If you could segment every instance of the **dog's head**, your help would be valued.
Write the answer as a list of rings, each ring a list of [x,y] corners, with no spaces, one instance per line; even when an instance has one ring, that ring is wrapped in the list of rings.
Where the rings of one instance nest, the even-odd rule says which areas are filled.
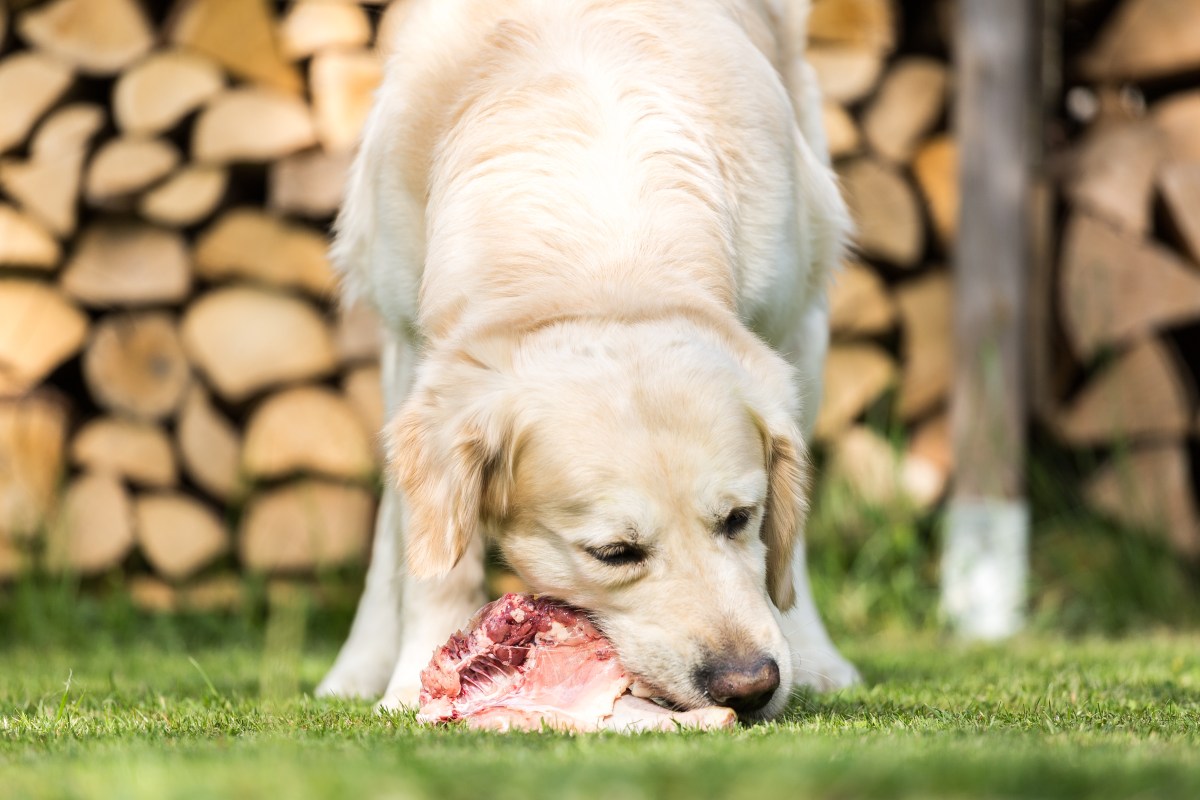
[[[413,574],[429,577],[449,571],[481,530],[494,536],[509,563],[534,591],[548,593],[588,610],[617,647],[623,662],[655,694],[683,707],[727,703],[748,716],[773,714],[784,706],[791,686],[791,657],[778,618],[793,602],[792,560],[804,522],[806,496],[804,447],[794,423],[794,387],[785,362],[754,340],[748,353],[713,331],[676,321],[623,325],[558,326],[512,341],[431,354],[412,394],[390,427],[391,465],[408,503],[408,561]]]

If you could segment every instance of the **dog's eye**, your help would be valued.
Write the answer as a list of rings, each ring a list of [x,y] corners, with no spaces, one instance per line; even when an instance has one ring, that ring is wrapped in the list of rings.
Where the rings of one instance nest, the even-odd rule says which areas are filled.
[[[595,547],[590,547],[586,549],[589,555],[608,566],[623,566],[639,564],[646,560],[647,554],[643,548],[627,543],[616,543]]]
[[[721,531],[727,538],[734,538],[746,528],[750,521],[753,515],[753,508],[741,507],[731,511],[720,523]]]

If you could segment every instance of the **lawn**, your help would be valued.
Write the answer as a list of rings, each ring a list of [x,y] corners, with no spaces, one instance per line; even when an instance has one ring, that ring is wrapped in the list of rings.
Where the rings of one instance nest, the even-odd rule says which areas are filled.
[[[866,675],[866,686],[835,695],[799,697],[782,721],[726,733],[623,736],[497,735],[420,728],[409,715],[377,716],[369,704],[314,701],[309,692],[334,655],[339,624],[317,625],[302,606],[281,605],[258,619],[99,617],[56,625],[52,619],[0,616],[0,798],[369,797],[510,798],[553,797],[772,797],[1087,796],[1200,797],[1200,634],[1161,634],[1119,639],[1029,637],[1001,647],[961,647],[932,634],[855,636],[845,646]]]

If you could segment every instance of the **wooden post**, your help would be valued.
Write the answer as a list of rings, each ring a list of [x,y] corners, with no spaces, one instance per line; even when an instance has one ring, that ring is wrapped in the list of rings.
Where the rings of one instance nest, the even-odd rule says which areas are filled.
[[[955,374],[952,401],[952,430],[956,469],[955,488],[949,505],[942,568],[942,606],[953,627],[965,637],[993,639],[1013,634],[1022,624],[1028,566],[1029,509],[1023,493],[1026,425],[1024,351],[1026,279],[1031,250],[1030,172],[1034,110],[1040,107],[1033,82],[1040,53],[1038,0],[962,0],[959,7],[956,57],[958,65],[957,125],[961,158],[961,217],[957,243],[955,293]]]

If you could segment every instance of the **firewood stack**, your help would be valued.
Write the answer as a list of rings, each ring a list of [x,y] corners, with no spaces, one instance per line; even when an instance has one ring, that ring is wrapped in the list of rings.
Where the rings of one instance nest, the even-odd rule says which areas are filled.
[[[47,567],[93,576],[119,567],[132,570],[135,599],[156,607],[223,604],[237,599],[233,568],[299,574],[366,559],[379,469],[376,435],[383,416],[378,380],[378,334],[367,311],[339,312],[325,243],[344,173],[380,71],[373,41],[384,11],[378,4],[336,0],[180,0],[169,5],[132,0],[0,0],[0,579],[12,577],[37,558]]]
[[[1200,560],[1200,520],[1194,459],[1199,428],[1195,377],[1200,370],[1200,88],[1200,4],[1170,0],[1122,0],[1110,9],[1076,1],[1073,20],[1086,34],[1082,52],[1066,53],[1067,108],[1081,128],[1066,153],[1061,188],[1065,204],[1057,263],[1048,280],[1064,346],[1054,347],[1037,400],[1042,419],[1064,444],[1096,455],[1099,465],[1084,490],[1090,505],[1127,525],[1159,536],[1185,559]]]

